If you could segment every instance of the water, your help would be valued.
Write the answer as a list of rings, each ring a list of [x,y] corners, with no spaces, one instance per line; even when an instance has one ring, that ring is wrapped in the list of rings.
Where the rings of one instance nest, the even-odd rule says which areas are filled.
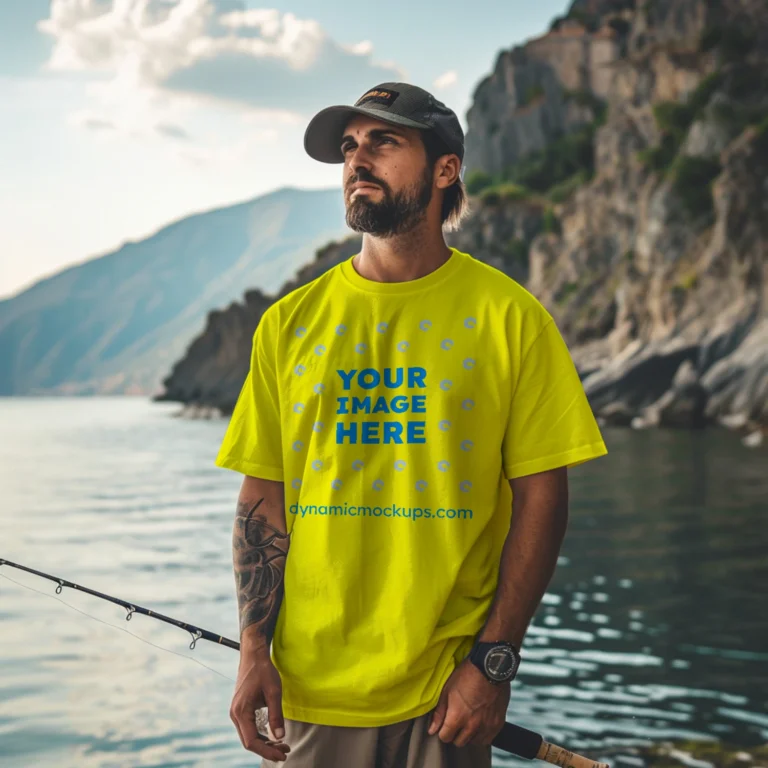
[[[764,610],[768,581],[768,454],[743,448],[736,436],[720,431],[687,433],[605,430],[610,455],[571,471],[571,522],[557,573],[529,632],[508,718],[576,751],[611,754],[615,766],[624,762],[614,747],[666,739],[715,738],[746,747],[768,741],[768,611]],[[237,638],[236,607],[231,563],[231,525],[241,476],[212,466],[226,422],[172,419],[179,406],[136,398],[0,399],[0,555]],[[259,759],[242,748],[228,714],[238,653],[202,641],[190,652],[186,633],[139,615],[126,624],[124,609],[67,589],[59,598],[100,620],[96,622],[57,602],[51,583],[3,566],[0,573],[46,594],[38,594],[0,577],[0,764],[14,767],[49,766],[64,768],[255,766]],[[494,766],[531,765],[496,752]]]

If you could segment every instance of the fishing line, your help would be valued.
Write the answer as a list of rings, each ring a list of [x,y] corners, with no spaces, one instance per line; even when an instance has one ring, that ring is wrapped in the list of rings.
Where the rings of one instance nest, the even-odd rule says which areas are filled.
[[[10,577],[0,574],[0,578],[5,579],[19,586],[55,600],[85,616],[120,631],[124,632],[141,641],[155,648],[188,660],[193,662],[201,666],[234,683],[237,682],[230,677],[194,658],[160,646],[135,634],[125,628],[103,620],[88,613],[70,604],[58,597],[24,584],[15,580]]]

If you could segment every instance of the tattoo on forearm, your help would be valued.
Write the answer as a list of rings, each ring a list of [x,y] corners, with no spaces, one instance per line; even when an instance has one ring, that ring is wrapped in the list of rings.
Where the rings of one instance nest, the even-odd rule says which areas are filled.
[[[284,572],[290,537],[267,522],[265,516],[256,513],[265,498],[260,498],[249,510],[250,503],[238,502],[233,535],[233,556],[241,632],[247,627],[256,623],[269,644],[272,638],[283,595]]]

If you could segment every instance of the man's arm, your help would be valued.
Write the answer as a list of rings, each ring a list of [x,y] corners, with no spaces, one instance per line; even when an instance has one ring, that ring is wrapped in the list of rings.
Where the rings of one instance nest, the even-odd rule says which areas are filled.
[[[503,547],[496,591],[486,622],[477,639],[484,641],[508,641],[519,649],[529,624],[552,576],[567,525],[568,511],[567,467],[509,480],[513,493],[512,522]],[[461,747],[469,743],[490,744],[503,725],[510,696],[510,685],[494,685],[466,658],[454,671],[444,687],[431,720],[429,734],[439,733],[440,740]]]
[[[286,531],[283,483],[246,476],[239,495],[233,533],[233,560],[236,584],[242,651],[269,650],[282,600],[285,563],[289,547],[289,537]]]
[[[567,467],[509,480],[513,495],[513,508],[511,525],[502,552],[497,589],[485,624],[477,639],[485,642],[506,640],[519,649],[531,620],[545,592],[554,572],[568,522],[568,492]]]
[[[284,736],[284,722],[282,712],[282,690],[280,677],[270,658],[270,647],[283,597],[284,572],[289,546],[289,537],[286,531],[283,483],[246,476],[239,494],[233,532],[233,558],[240,626],[240,661],[237,680],[230,713],[244,747],[271,761],[284,761],[289,748],[283,744],[277,745],[259,738],[255,722],[255,711],[264,707],[268,708],[270,729],[278,741]]]

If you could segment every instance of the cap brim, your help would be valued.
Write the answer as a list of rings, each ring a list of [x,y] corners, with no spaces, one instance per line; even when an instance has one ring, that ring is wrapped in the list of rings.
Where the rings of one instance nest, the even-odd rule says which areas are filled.
[[[362,114],[395,125],[427,130],[429,126],[399,115],[376,109],[339,105],[325,108],[315,115],[309,123],[305,132],[304,141],[305,150],[312,158],[325,163],[343,163],[344,159],[340,146],[344,128],[349,119],[356,114]]]

